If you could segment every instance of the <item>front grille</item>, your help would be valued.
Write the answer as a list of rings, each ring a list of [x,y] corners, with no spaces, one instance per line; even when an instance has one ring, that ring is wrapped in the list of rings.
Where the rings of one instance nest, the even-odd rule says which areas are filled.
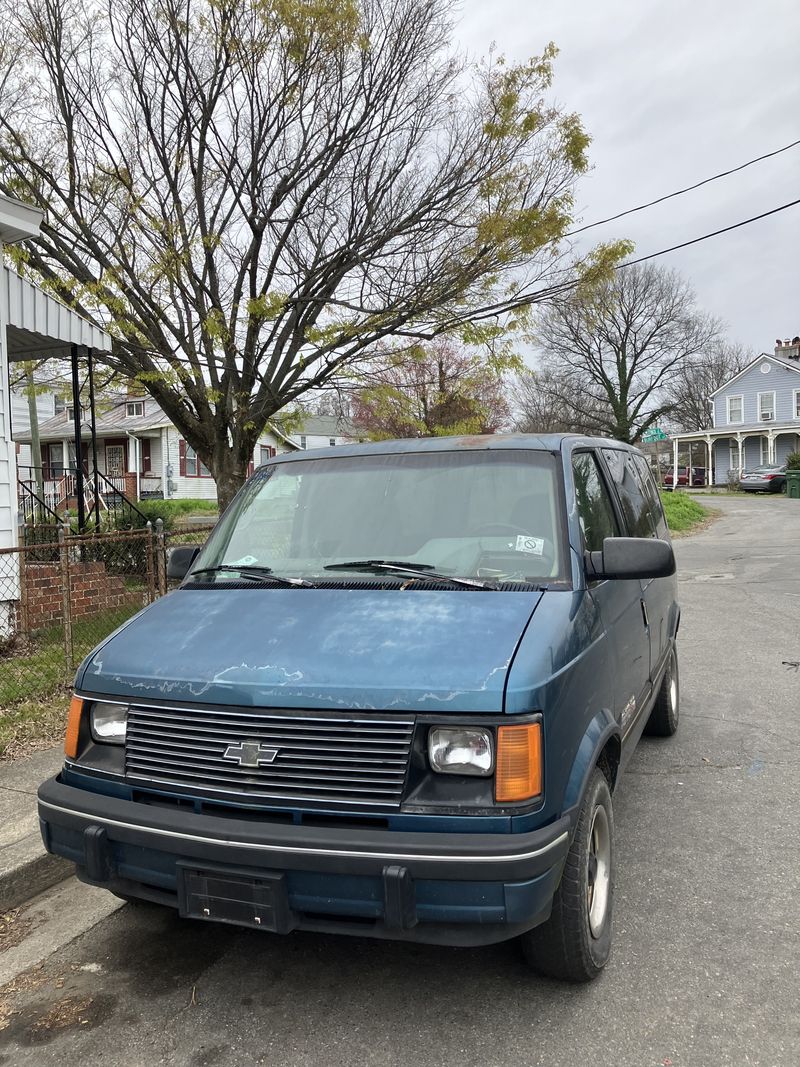
[[[129,708],[126,747],[126,776],[129,780],[190,789],[196,795],[224,793],[252,799],[399,807],[402,796],[415,722],[410,717],[385,719],[325,714],[268,714],[240,709],[200,708],[181,709],[134,705]],[[273,762],[254,768],[240,765],[224,755],[231,746],[240,755],[242,743],[252,756],[251,743],[277,752]]]

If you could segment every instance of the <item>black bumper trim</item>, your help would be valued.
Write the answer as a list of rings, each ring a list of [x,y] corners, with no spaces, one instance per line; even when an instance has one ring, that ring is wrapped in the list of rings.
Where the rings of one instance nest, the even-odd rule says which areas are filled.
[[[110,842],[147,847],[181,856],[276,869],[323,871],[381,875],[387,865],[404,865],[412,877],[478,881],[520,881],[534,877],[563,862],[569,846],[569,817],[527,834],[491,834],[417,833],[364,829],[323,828],[222,818],[185,811],[155,808],[69,786],[53,778],[39,788],[39,815],[46,847],[51,847],[53,835],[45,829],[49,825],[83,833],[90,826],[103,827]]]

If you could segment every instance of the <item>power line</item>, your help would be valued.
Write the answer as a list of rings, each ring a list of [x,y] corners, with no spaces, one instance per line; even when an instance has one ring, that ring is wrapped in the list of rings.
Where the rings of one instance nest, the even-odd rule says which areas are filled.
[[[760,214],[712,232],[641,257],[618,264],[616,269],[620,269],[656,258],[742,227],[754,222],[778,213],[800,204],[800,199],[793,201]]]
[[[750,160],[730,169],[711,176],[693,184],[670,193],[648,202],[626,210],[611,216],[577,228],[569,232],[564,236],[574,236],[587,230],[616,220],[623,217],[646,209],[701,187],[709,183],[738,172],[757,163],[780,154],[800,145],[800,138],[789,144]]]

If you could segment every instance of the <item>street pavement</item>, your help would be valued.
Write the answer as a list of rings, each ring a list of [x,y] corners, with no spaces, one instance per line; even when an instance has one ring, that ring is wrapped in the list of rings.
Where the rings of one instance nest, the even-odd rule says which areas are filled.
[[[605,974],[590,986],[572,987],[540,979],[526,969],[513,943],[472,951],[302,934],[285,938],[186,922],[159,908],[127,905],[114,912],[0,992],[0,1066],[43,1067],[53,1064],[214,1067],[244,1064],[307,1065],[546,1065],[550,1067],[792,1067],[800,1062],[800,829],[800,505],[784,498],[721,498],[711,502],[725,513],[708,531],[677,541],[683,618],[679,643],[682,678],[682,723],[674,740],[643,739],[614,797],[618,837],[614,948]],[[61,940],[73,919],[67,903],[58,918]],[[71,883],[76,906],[83,888]]]

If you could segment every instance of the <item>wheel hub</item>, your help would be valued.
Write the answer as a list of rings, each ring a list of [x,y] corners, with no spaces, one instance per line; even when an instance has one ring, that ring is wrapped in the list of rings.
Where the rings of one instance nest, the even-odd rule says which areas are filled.
[[[589,851],[587,869],[587,911],[590,930],[593,937],[597,938],[601,935],[605,922],[609,897],[611,865],[611,844],[608,817],[604,807],[598,805],[593,812],[589,844]]]

